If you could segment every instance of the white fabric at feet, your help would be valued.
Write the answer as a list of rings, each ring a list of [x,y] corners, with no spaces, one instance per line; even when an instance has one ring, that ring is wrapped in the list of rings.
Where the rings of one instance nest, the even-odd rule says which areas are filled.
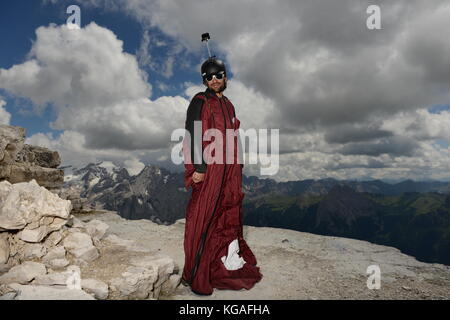
[[[221,259],[224,264],[226,269],[229,270],[237,270],[241,268],[246,263],[244,259],[238,255],[239,249],[238,239],[236,237],[236,239],[232,241],[229,245],[228,250],[228,254],[227,256],[223,256]]]

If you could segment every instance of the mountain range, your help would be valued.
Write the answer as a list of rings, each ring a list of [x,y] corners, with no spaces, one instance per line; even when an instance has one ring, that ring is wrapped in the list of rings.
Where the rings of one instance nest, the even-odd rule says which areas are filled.
[[[261,179],[257,177],[243,175],[244,204],[244,223],[251,226],[283,228],[319,234],[345,237],[365,240],[380,244],[393,246],[426,262],[438,262],[450,264],[450,182],[432,181],[417,181],[407,180],[392,184],[380,180],[364,181],[326,179],[279,182],[272,179]],[[137,175],[130,175],[127,169],[113,165],[109,162],[89,163],[80,169],[70,166],[59,167],[65,171],[64,186],[79,189],[81,196],[87,198],[90,203],[107,210],[117,211],[124,219],[148,219],[159,224],[169,225],[185,216],[185,210],[191,191],[186,191],[183,184],[183,173],[173,173],[165,169],[152,165],[146,165]]]

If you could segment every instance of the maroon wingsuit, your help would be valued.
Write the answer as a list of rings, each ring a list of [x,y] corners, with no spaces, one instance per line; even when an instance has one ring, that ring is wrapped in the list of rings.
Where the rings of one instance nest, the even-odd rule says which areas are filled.
[[[201,112],[202,130],[202,136],[208,128],[217,128],[223,135],[223,159],[222,164],[208,162],[204,181],[193,183],[192,175],[195,170],[194,165],[185,159],[191,159],[190,145],[185,138],[183,142],[183,153],[185,161],[185,172],[184,181],[186,189],[192,186],[192,195],[186,209],[186,219],[184,243],[185,261],[182,277],[191,287],[194,292],[208,295],[213,292],[213,288],[238,290],[243,288],[250,289],[262,278],[256,259],[243,237],[243,226],[242,203],[244,195],[242,191],[242,165],[237,160],[237,149],[238,137],[226,141],[226,129],[238,130],[240,122],[235,116],[234,106],[225,96],[219,97],[208,90],[199,93],[195,96],[204,100]],[[239,254],[246,262],[239,270],[227,270],[221,260],[222,256],[227,256],[229,243],[237,238],[239,245]],[[234,155],[234,162],[227,165],[225,148],[230,149],[233,141]],[[202,141],[203,151],[212,141]]]

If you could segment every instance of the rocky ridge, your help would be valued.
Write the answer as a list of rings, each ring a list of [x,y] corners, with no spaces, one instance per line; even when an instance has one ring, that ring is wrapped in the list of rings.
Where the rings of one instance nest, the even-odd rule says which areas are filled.
[[[64,173],[63,169],[56,169],[60,164],[59,154],[48,149],[24,144],[25,128],[1,125],[0,130],[0,300],[57,299],[157,299],[163,294],[170,294],[180,283],[179,268],[171,258],[159,252],[153,252],[127,241],[108,231],[109,226],[99,220],[82,220],[75,217],[76,213],[87,213],[93,209],[82,196],[79,188],[62,188]],[[125,259],[119,260],[121,255],[127,255]]]
[[[60,158],[58,153],[45,148],[28,145],[24,143],[25,137],[25,129],[21,127],[5,125],[0,125],[0,180],[7,180],[12,183],[25,182],[35,179],[39,185],[52,189],[61,187],[64,181],[64,171],[60,169],[56,169],[60,164]]]
[[[108,231],[109,225],[97,219],[83,221],[71,214],[71,202],[60,198],[33,181],[12,184],[7,181],[0,182],[0,299],[158,299],[161,293],[168,294],[179,284],[178,265],[168,256],[142,248],[131,241],[127,241]],[[126,252],[126,259],[120,259],[121,252]]]

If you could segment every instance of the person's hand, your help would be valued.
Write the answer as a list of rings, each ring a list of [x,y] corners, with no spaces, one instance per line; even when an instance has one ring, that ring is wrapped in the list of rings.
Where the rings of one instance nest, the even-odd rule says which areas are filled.
[[[205,176],[205,173],[199,173],[195,171],[193,174],[193,179],[194,183],[197,183],[203,181]]]

